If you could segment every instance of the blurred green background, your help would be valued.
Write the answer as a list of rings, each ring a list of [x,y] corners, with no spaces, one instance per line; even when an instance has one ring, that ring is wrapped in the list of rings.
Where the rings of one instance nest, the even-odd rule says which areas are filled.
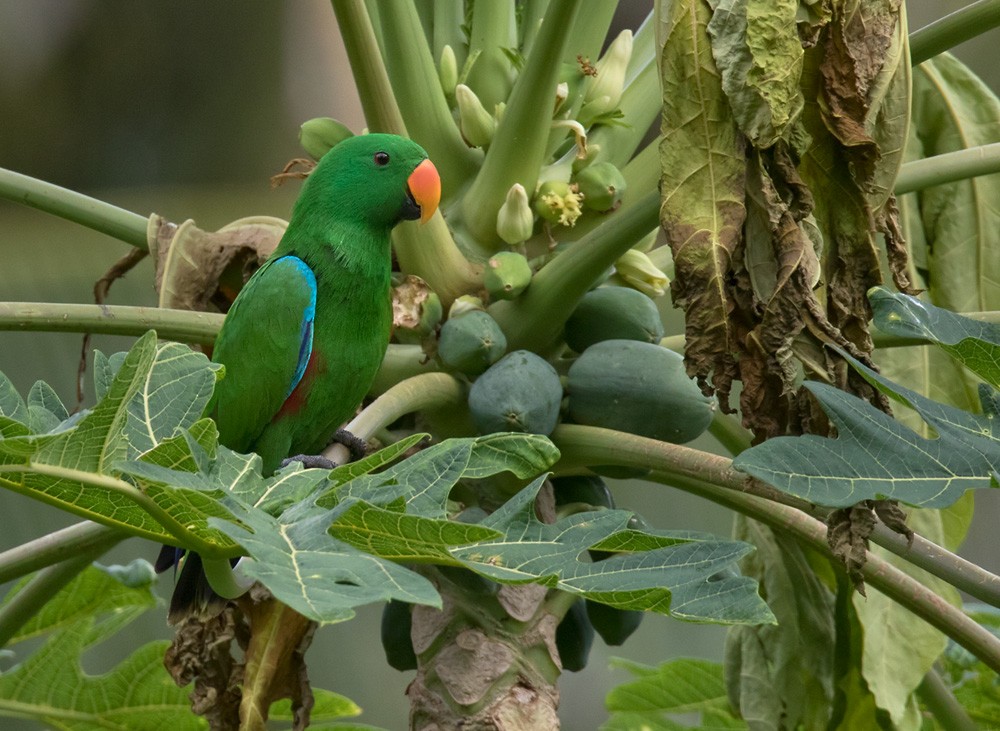
[[[268,178],[301,152],[296,140],[299,123],[314,116],[334,116],[358,131],[365,126],[329,2],[320,0],[277,3],[187,0],[4,0],[0,5],[0,165],[87,193],[143,215],[155,212],[177,222],[193,217],[202,228],[213,229],[242,216],[264,214],[286,217],[298,188],[293,184],[271,191]],[[0,301],[92,302],[92,284],[129,248],[117,241],[26,208],[0,200]],[[407,704],[404,691],[413,673],[398,673],[385,666],[377,633],[381,607],[364,608],[354,621],[322,629],[308,655],[313,683],[345,694],[366,709],[361,720],[391,729],[406,728]],[[607,717],[602,702],[607,690],[626,676],[607,667],[612,653],[653,664],[679,654],[721,659],[724,629],[650,616],[626,646],[610,653],[598,641],[586,671],[564,676],[561,712],[565,729],[594,729]],[[75,335],[0,332],[0,367],[24,394],[36,378],[49,381],[68,404],[74,403],[81,338]],[[656,527],[704,530],[728,536],[731,522],[728,512],[674,490],[638,483],[620,483],[614,488],[620,506],[638,510]],[[0,514],[8,516],[0,533],[0,551],[75,521],[57,510],[16,495],[1,493]],[[110,668],[143,641],[170,636],[163,611],[149,613],[120,638],[92,650],[84,666],[92,673]],[[991,532],[1000,508],[997,494],[980,494],[973,534],[962,553],[996,572],[1000,567]],[[147,259],[111,288],[112,304],[155,304],[151,263]],[[958,53],[996,91],[1000,86],[995,33],[960,46]],[[963,2],[916,0],[908,2],[911,29],[962,6]],[[107,560],[123,563],[138,555],[153,559],[158,547],[135,539],[123,543]],[[652,2],[624,0],[615,24],[636,28]],[[110,353],[128,348],[127,338],[95,337],[90,346]],[[3,722],[2,728],[36,728],[29,722]],[[170,577],[161,580],[160,593],[169,596]],[[712,450],[712,440],[695,445]]]

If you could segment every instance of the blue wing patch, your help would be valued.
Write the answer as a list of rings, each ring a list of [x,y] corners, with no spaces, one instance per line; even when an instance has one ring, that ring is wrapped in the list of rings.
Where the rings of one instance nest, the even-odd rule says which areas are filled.
[[[310,293],[310,301],[303,314],[300,332],[300,345],[298,359],[295,372],[285,395],[285,399],[292,393],[304,375],[312,352],[313,334],[317,294],[317,284],[314,272],[305,262],[296,256],[288,255],[275,261],[275,266],[286,265],[295,267],[297,273],[308,288]]]

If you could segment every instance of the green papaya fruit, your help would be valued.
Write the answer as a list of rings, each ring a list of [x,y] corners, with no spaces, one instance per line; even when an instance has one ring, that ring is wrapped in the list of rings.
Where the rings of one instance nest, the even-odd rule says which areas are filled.
[[[715,403],[703,394],[693,379],[686,374],[682,356],[658,345],[630,340],[606,340],[590,346],[571,366],[568,373],[569,415],[578,424],[609,428],[672,443],[688,442],[704,432],[712,420]]]
[[[572,672],[578,672],[584,669],[587,663],[592,646],[595,633],[587,614],[584,602],[577,600],[570,608],[558,626],[556,632],[556,644],[563,669]]]
[[[536,354],[522,349],[508,354],[493,365],[474,382],[469,392],[468,403],[473,422],[482,434],[511,431],[549,435],[554,429],[558,421],[562,397],[562,386],[558,375],[553,366]]]
[[[438,345],[438,355],[445,367],[470,375],[480,374],[500,359],[506,350],[507,345],[505,336],[497,323],[489,314],[481,310],[475,310],[448,319],[441,328]]]
[[[574,180],[583,196],[583,205],[588,208],[600,212],[605,212],[619,208],[626,189],[626,181],[621,171],[609,162],[596,162],[582,169]]]
[[[530,284],[532,276],[532,270],[525,256],[519,253],[506,251],[497,253],[490,257],[486,263],[483,275],[483,283],[492,300],[502,299],[507,300],[513,299],[520,295]]]
[[[550,478],[553,488],[555,502],[558,507],[572,503],[583,503],[611,509],[615,507],[614,499],[606,483],[600,477],[592,475],[575,475]]]
[[[612,646],[620,646],[638,629],[645,613],[641,611],[622,609],[588,599],[584,601],[587,615],[593,627],[607,645]]]
[[[412,617],[410,604],[402,601],[392,600],[384,605],[381,621],[381,640],[387,661],[390,666],[399,671],[413,670],[417,668],[417,659],[413,648],[411,636]]]
[[[581,353],[595,343],[607,340],[620,339],[652,343],[658,343],[664,335],[664,330],[658,309],[649,297],[632,288],[608,286],[592,290],[584,295],[566,323],[564,332],[567,345],[577,352]]]

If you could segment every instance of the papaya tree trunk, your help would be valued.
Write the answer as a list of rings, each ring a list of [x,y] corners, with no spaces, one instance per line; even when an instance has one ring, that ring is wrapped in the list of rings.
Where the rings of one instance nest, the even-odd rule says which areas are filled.
[[[461,570],[432,578],[443,599],[443,610],[421,605],[413,607],[411,636],[418,661],[417,677],[406,690],[411,702],[410,727],[416,731],[458,728],[482,731],[534,731],[560,728],[557,713],[559,694],[557,684],[562,668],[555,642],[556,629],[565,610],[561,602],[546,601],[551,592],[538,584],[497,586]],[[479,586],[459,586],[455,581],[481,582]]]

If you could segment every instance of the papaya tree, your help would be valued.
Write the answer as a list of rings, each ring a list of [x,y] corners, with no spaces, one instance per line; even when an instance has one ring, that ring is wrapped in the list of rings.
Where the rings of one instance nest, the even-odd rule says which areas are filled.
[[[83,522],[0,554],[0,578],[17,582],[0,605],[0,640],[15,647],[17,664],[0,674],[0,714],[36,718],[58,728],[265,728],[270,719],[300,727],[353,728],[354,703],[308,682],[309,644],[321,625],[349,621],[363,604],[384,603],[381,643],[391,667],[416,673],[408,688],[411,728],[557,729],[560,675],[584,670],[596,632],[610,646],[624,643],[647,613],[728,626],[724,664],[674,657],[655,667],[619,661],[635,678],[608,694],[606,728],[971,728],[999,724],[1000,578],[955,554],[972,518],[972,488],[1000,487],[1000,244],[997,240],[1000,101],[946,49],[1000,24],[1000,1],[983,0],[911,35],[901,1],[662,0],[639,27],[609,36],[614,0],[374,2],[332,0],[369,130],[407,135],[425,147],[443,179],[441,210],[425,226],[403,225],[394,232],[394,336],[370,394],[347,429],[368,442],[368,454],[355,462],[332,446],[333,470],[289,466],[263,475],[259,458],[221,446],[208,404],[222,371],[210,361],[212,343],[235,293],[274,249],[286,222],[252,213],[217,230],[128,211],[14,172],[0,170],[0,194],[127,242],[135,251],[113,265],[96,290],[98,304],[0,303],[3,328],[133,334],[130,350],[92,358],[96,402],[75,413],[41,380],[24,396],[0,376],[0,486],[81,517]],[[146,644],[105,677],[84,674],[79,656],[154,605],[149,564],[101,567],[94,560],[129,535],[198,552],[214,589],[230,601],[219,615],[180,623],[173,642]],[[689,493],[733,511],[734,537],[658,528],[615,498],[622,479]],[[302,123],[303,157],[275,177],[290,186],[354,129],[322,117]],[[106,305],[110,284],[146,255],[154,258],[159,308]],[[726,456],[684,445],[707,431]],[[683,312],[683,333],[664,326],[667,302]],[[42,636],[45,644],[28,654],[15,643]]]

